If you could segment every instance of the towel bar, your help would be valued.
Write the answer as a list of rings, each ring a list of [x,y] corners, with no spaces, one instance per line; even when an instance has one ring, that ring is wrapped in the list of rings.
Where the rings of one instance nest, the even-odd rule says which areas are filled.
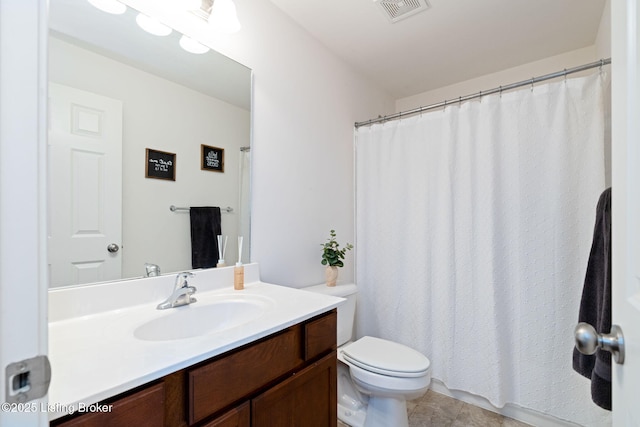
[[[169,209],[173,212],[180,211],[188,211],[191,209],[188,207],[176,207],[175,205],[171,205]],[[227,208],[220,208],[221,212],[231,213],[233,212],[233,208],[229,207],[225,207]]]

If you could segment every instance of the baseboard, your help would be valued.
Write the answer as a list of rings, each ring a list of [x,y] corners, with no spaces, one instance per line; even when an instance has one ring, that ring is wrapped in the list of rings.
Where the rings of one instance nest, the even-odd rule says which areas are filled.
[[[430,389],[433,391],[456,399],[508,417],[538,427],[580,427],[580,425],[575,423],[557,418],[547,414],[542,413],[515,405],[509,404],[502,408],[497,408],[484,398],[467,392],[456,390],[449,390],[440,380],[432,379]]]

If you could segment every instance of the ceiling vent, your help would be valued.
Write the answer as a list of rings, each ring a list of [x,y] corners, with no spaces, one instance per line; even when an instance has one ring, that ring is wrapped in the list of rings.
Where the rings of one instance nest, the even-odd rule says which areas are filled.
[[[427,9],[431,7],[427,0],[373,0],[392,24],[409,17]]]

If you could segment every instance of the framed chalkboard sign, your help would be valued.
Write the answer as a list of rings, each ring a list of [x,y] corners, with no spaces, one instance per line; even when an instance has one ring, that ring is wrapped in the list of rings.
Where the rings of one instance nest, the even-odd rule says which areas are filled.
[[[146,151],[146,158],[145,177],[148,178],[162,179],[175,181],[176,154],[147,148]]]
[[[201,147],[201,169],[206,170],[220,172],[224,172],[224,149],[222,148],[215,147],[202,144]]]

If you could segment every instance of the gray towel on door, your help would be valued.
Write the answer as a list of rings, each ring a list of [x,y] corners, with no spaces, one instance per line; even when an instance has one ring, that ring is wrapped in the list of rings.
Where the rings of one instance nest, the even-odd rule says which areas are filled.
[[[611,187],[601,194],[596,211],[596,221],[592,245],[587,267],[579,313],[579,322],[586,322],[593,326],[599,334],[610,333],[612,321],[611,316]],[[598,406],[611,411],[611,353],[598,349],[595,355],[584,355],[574,348],[573,357],[573,369],[591,380],[591,391],[592,399]]]

